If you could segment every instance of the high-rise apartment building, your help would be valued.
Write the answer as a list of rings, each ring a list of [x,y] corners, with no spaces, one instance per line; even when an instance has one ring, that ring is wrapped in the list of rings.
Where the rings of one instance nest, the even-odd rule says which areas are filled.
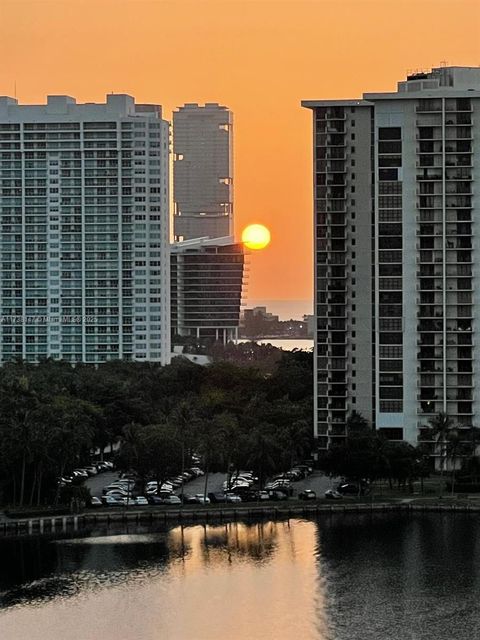
[[[16,99],[0,97],[0,237],[2,250],[0,256],[0,362],[19,357],[32,361],[50,357],[75,362],[96,363],[112,359],[168,361],[170,356],[168,143],[169,129],[158,105],[137,105],[131,96],[109,94],[105,104],[79,104],[68,96],[49,96],[46,105],[19,105]]]
[[[200,340],[206,339],[226,343],[238,339],[238,331],[245,278],[245,252],[243,244],[235,243],[232,237],[210,239],[204,238],[179,242],[172,245],[171,264],[171,284],[172,340],[177,336],[191,336]]]
[[[316,346],[315,367],[315,430],[320,450],[342,440],[346,434],[346,422],[353,409],[363,414],[389,439],[414,442],[431,416],[445,411],[459,427],[467,430],[480,419],[480,376],[475,361],[478,354],[475,338],[480,310],[480,236],[475,222],[480,214],[478,187],[480,183],[480,67],[441,67],[425,73],[414,73],[398,84],[397,93],[365,93],[362,100],[306,101],[302,105],[313,110],[314,138],[315,279]]]
[[[174,153],[173,176],[174,206],[174,235],[176,240],[188,240],[203,237],[215,238],[233,235],[233,115],[226,107],[213,103],[208,103],[204,106],[188,103],[173,113],[173,149]]]

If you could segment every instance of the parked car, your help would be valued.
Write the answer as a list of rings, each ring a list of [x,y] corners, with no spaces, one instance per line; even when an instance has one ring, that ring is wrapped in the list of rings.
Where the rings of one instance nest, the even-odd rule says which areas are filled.
[[[315,500],[317,497],[315,491],[308,489],[306,489],[299,493],[299,499],[304,500]]]
[[[149,495],[147,498],[149,504],[155,505],[159,505],[163,504],[163,500],[165,499],[157,495]]]
[[[136,499],[130,496],[118,496],[117,499],[123,506],[130,507],[136,506]]]
[[[95,496],[92,496],[90,500],[90,506],[96,508],[101,507],[102,505],[102,500],[99,498]]]
[[[326,499],[336,500],[341,499],[343,498],[342,494],[337,491],[333,489],[327,489],[324,494]]]
[[[181,499],[177,496],[173,494],[170,495],[163,498],[162,499],[162,504],[169,505],[173,505],[178,506],[182,504],[182,503]]]
[[[101,498],[102,502],[105,506],[123,506],[122,502],[117,498],[113,496],[105,495]]]
[[[113,482],[108,485],[107,486],[111,488],[120,488],[125,490],[130,491],[132,490],[134,485],[130,485],[127,483],[120,481],[116,481],[118,482]]]
[[[93,475],[97,475],[98,471],[97,467],[94,465],[89,466],[85,467],[85,469],[89,475],[89,476]]]
[[[127,492],[120,489],[115,489],[113,490],[108,491],[103,495],[118,497],[123,497],[132,499],[132,495]]]
[[[105,493],[110,490],[120,489],[126,492],[130,492],[133,491],[133,486],[130,486],[126,484],[124,484],[120,482],[115,482],[110,484],[103,488],[103,490]]]
[[[226,496],[226,502],[229,503],[240,503],[242,502],[242,498],[238,495],[237,494],[227,493]]]
[[[135,504],[138,506],[148,506],[149,503],[148,502],[147,498],[143,496],[137,496],[135,499]]]
[[[169,485],[162,485],[162,486],[159,490],[157,487],[153,487],[147,488],[146,493],[146,495],[150,495],[169,494],[173,493],[173,488]]]
[[[207,493],[211,503],[225,503],[226,501],[226,497],[225,493],[221,492],[212,493]]]
[[[359,495],[360,491],[359,490],[359,486],[358,484],[348,483],[343,483],[338,486],[336,490],[341,494],[344,495]]]
[[[121,479],[113,481],[111,484],[117,484],[130,487],[134,487],[136,483],[135,480],[126,478],[122,479]]]
[[[204,496],[204,494],[195,494],[194,499],[195,502],[199,504],[208,504],[210,503],[210,499],[207,495],[207,497]]]
[[[271,490],[267,493],[269,493],[270,500],[281,501],[288,500],[288,496],[285,492],[276,490]]]
[[[84,469],[82,469],[78,468],[80,469],[75,469],[73,472],[73,474],[81,477],[85,479],[87,479],[89,476],[88,472]]]

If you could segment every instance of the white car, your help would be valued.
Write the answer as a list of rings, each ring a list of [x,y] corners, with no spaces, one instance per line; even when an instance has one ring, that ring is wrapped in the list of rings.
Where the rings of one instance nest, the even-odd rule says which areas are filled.
[[[195,494],[194,499],[195,497],[195,501],[199,504],[208,504],[210,503],[210,499],[209,497],[205,497],[204,494]]]
[[[182,503],[181,499],[177,496],[173,494],[171,495],[166,497],[162,499],[162,503],[166,505],[181,505]]]
[[[237,488],[237,487],[248,488],[252,485],[251,484],[245,481],[239,480],[235,480],[230,482],[230,486],[227,481],[224,481],[223,485],[223,489],[225,490]]]
[[[121,489],[116,489],[114,490],[108,491],[105,495],[109,496],[125,498],[129,497],[131,500],[132,498],[128,492],[120,490]]]
[[[107,496],[102,496],[102,503],[106,505],[107,506],[122,506],[122,502],[117,498],[113,496],[111,496],[105,495]]]
[[[120,489],[125,491],[129,491],[133,490],[133,487],[129,487],[128,485],[119,483],[113,483],[104,488],[108,489],[106,490]]]
[[[89,474],[90,475],[95,475],[99,472],[98,471],[97,467],[92,465],[92,466],[85,467],[85,469]]]
[[[153,495],[157,495],[160,493],[169,493],[173,492],[173,488],[169,485],[167,484],[163,484],[159,490],[157,486],[148,487],[146,491],[146,494],[150,496]]]
[[[130,479],[118,479],[120,480],[116,480],[110,484],[117,484],[131,487],[135,486],[135,481]]]
[[[110,491],[116,491],[116,490],[124,492],[125,494],[130,493],[131,493],[133,489],[126,486],[127,485],[112,484],[105,487],[104,486],[103,492],[106,493]]]
[[[166,482],[160,485],[155,481],[151,481],[147,483],[146,488],[147,490],[152,489],[158,490],[159,485],[161,490],[169,491],[173,490],[173,486],[170,482]]]
[[[242,500],[240,496],[235,494],[226,494],[226,502],[229,503],[238,503],[242,502]]]
[[[148,506],[149,503],[148,502],[147,498],[143,496],[137,496],[135,499],[135,504],[138,506]]]

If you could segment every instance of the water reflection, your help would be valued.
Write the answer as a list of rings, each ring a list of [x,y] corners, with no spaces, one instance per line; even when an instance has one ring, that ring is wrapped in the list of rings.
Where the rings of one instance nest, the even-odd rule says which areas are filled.
[[[397,514],[328,516],[318,522],[236,523],[219,526],[197,526],[161,531],[131,531],[121,535],[93,536],[53,542],[43,539],[0,542],[0,640],[194,640],[285,640],[298,637],[302,640],[468,640],[478,637],[480,614],[477,604],[480,597],[480,518],[471,515],[435,514],[408,518]]]
[[[146,639],[199,640],[217,638],[291,638],[291,628],[298,628],[305,639],[316,637],[313,595],[316,591],[315,526],[312,522],[283,523],[230,524],[218,526],[178,528],[162,533],[85,538],[52,542],[42,540],[1,543],[0,559],[9,558],[8,567],[0,579],[1,598],[0,627],[2,640],[30,637],[53,640]],[[12,558],[23,554],[23,561],[15,563]]]

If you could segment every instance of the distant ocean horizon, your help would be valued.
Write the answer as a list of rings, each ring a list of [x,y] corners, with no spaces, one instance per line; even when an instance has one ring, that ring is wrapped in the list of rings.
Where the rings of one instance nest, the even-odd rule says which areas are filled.
[[[297,320],[302,320],[304,315],[309,315],[313,314],[313,300],[309,299],[277,300],[267,299],[248,299],[245,305],[249,308],[260,306],[266,307],[268,312],[272,313],[279,316],[280,320],[288,320],[292,319]]]

